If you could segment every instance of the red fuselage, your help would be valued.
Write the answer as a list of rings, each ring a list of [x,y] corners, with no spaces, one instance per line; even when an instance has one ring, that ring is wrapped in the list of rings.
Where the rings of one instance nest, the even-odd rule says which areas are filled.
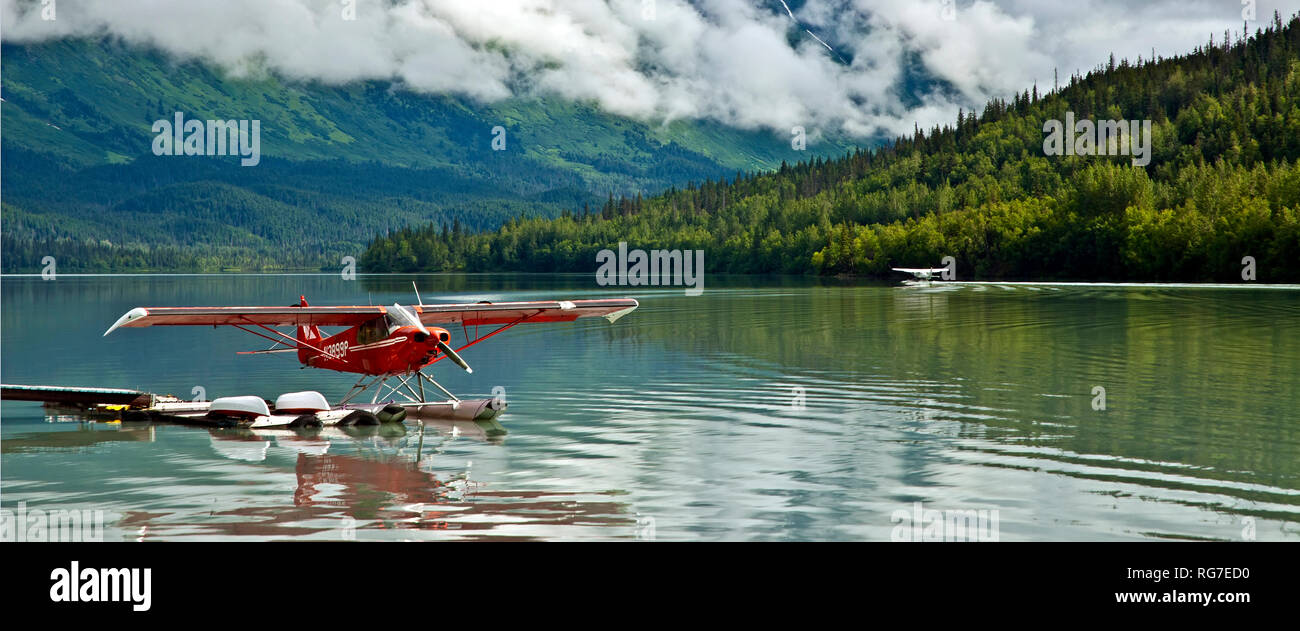
[[[427,327],[427,334],[412,326],[390,327],[386,319],[381,317],[360,326],[352,327],[334,335],[322,338],[315,327],[299,327],[299,359],[304,365],[337,371],[373,375],[403,374],[418,370],[438,359],[437,339],[447,342],[451,338],[447,330],[437,327]]]

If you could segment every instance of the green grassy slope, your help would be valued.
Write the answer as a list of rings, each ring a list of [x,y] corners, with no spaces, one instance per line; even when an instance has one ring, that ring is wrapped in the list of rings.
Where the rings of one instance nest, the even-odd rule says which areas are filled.
[[[3,45],[2,57],[3,105],[3,272],[33,271],[44,254],[60,256],[62,269],[100,270],[143,267],[171,269],[256,268],[335,266],[342,255],[358,255],[376,232],[428,222],[485,230],[521,214],[549,216],[603,201],[607,194],[651,193],[688,182],[774,167],[806,155],[841,155],[851,147],[842,141],[810,142],[808,153],[791,150],[788,135],[741,130],[702,120],[652,124],[609,115],[590,104],[522,98],[487,104],[446,96],[415,94],[383,81],[332,85],[291,82],[272,76],[232,79],[213,67],[106,40],[59,40],[37,45]],[[151,152],[153,121],[171,118],[179,110],[189,119],[260,119],[261,165],[240,168],[235,157],[155,157]],[[507,150],[492,151],[493,126],[506,128]]]

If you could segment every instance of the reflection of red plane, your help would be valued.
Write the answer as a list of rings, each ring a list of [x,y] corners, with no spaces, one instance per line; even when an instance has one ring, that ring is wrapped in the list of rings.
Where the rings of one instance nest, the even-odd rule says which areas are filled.
[[[184,538],[195,536],[290,537],[338,538],[348,531],[342,518],[353,518],[356,531],[402,530],[417,538],[448,538],[497,540],[546,538],[550,533],[603,538],[629,537],[635,522],[627,504],[618,501],[619,491],[589,492],[491,489],[454,474],[444,481],[431,472],[421,470],[407,457],[383,451],[360,454],[299,453],[294,467],[297,483],[291,496],[270,494],[251,502],[218,500],[217,505],[199,510],[126,511],[116,526],[124,531],[139,531],[138,540]],[[240,430],[213,430],[214,441],[226,443],[251,438],[264,445],[270,437]],[[378,428],[360,429],[350,438],[368,447]],[[309,441],[310,434],[283,431],[273,432],[280,445],[287,434]],[[474,489],[463,496],[453,491]]]
[[[312,456],[299,453],[296,465],[297,485],[292,499],[295,509],[343,508],[347,515],[358,519],[375,520],[368,529],[455,530],[488,538],[496,530],[510,531],[512,526],[526,526],[531,533],[542,527],[617,527],[625,530],[636,524],[624,504],[595,496],[612,496],[617,492],[579,493],[475,489],[471,498],[452,495],[455,487],[402,458],[387,456],[364,458],[351,455],[327,454]],[[466,477],[457,481],[472,489],[477,485]],[[501,532],[493,538],[512,536]],[[604,538],[618,535],[600,534]]]
[[[309,306],[304,296],[298,305],[287,307],[190,307],[134,308],[119,318],[104,336],[121,327],[141,327],[161,325],[229,325],[275,342],[270,349],[245,353],[297,352],[299,361],[308,366],[362,375],[342,402],[371,387],[396,377],[411,395],[423,401],[423,384],[426,380],[453,400],[457,398],[421,370],[445,357],[469,372],[473,372],[458,352],[520,323],[573,321],[581,317],[602,316],[612,322],[638,307],[638,301],[629,298],[592,300],[449,304],[400,306]],[[434,324],[460,324],[467,343],[454,350],[449,346],[451,335],[445,328],[425,326]],[[328,336],[321,333],[319,326],[346,326],[344,331]],[[274,326],[297,326],[296,337],[278,330]],[[501,325],[480,336],[479,325]],[[417,374],[418,394],[406,383]]]

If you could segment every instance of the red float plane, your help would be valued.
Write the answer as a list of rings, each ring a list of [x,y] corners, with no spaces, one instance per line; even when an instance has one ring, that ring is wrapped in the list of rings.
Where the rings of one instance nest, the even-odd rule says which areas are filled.
[[[124,314],[104,333],[105,337],[118,328],[170,325],[231,326],[275,342],[270,349],[240,352],[246,354],[297,352],[298,361],[307,366],[362,375],[339,404],[376,385],[383,384],[375,394],[376,401],[384,388],[407,397],[397,388],[402,387],[422,403],[425,380],[456,402],[460,400],[421,370],[447,357],[467,372],[473,372],[459,352],[516,325],[526,323],[574,321],[578,318],[600,316],[612,322],[640,306],[631,298],[558,301],[446,304],[422,304],[417,290],[417,305],[367,306],[310,306],[303,296],[297,305],[286,307],[137,307]],[[451,332],[434,324],[460,325],[467,343],[453,350]],[[343,326],[349,328],[326,337],[320,330],[320,326]],[[275,326],[296,326],[296,336],[277,330]],[[480,334],[479,327],[497,325],[496,329]],[[417,376],[418,393],[407,383]],[[401,380],[396,386],[387,385],[390,378]]]

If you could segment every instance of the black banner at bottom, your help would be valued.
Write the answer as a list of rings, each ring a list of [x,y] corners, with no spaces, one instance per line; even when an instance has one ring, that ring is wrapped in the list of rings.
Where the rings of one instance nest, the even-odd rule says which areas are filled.
[[[950,618],[963,612],[1069,612],[1069,619],[1193,618],[1284,613],[1295,598],[1295,547],[1282,544],[1113,544],[1057,543],[1021,544],[646,544],[418,544],[398,545],[327,543],[195,544],[3,544],[5,617],[52,614],[135,621],[247,620],[246,602],[276,603],[264,613],[283,612],[299,620],[336,617],[339,606],[368,610],[398,607],[403,611],[453,601],[480,607],[497,601],[512,604],[494,614],[540,612],[589,604],[626,609],[627,614],[669,616],[673,611],[726,606],[735,614],[763,616],[767,607],[869,606],[903,611],[912,608]]]

